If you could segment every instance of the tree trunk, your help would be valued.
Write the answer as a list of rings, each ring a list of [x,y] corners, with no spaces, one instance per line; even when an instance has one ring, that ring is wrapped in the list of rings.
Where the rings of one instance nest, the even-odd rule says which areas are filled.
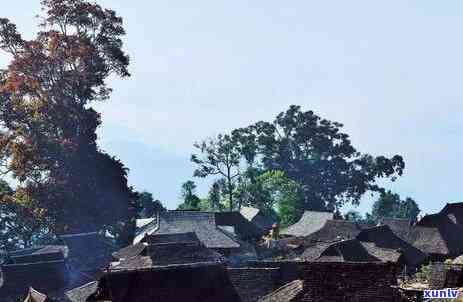
[[[232,198],[233,191],[232,184],[231,171],[231,167],[228,166],[227,169],[227,178],[228,186],[229,204],[229,210],[232,211],[233,211],[233,196]]]

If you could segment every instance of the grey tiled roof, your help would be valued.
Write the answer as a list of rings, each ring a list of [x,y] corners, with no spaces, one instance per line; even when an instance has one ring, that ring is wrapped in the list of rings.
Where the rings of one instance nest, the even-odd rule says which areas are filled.
[[[65,298],[66,298],[71,302],[86,302],[89,297],[96,292],[96,291],[98,287],[98,281],[94,281],[75,288],[66,292],[65,293]]]
[[[300,220],[296,223],[290,226],[286,229],[281,231],[281,235],[298,236],[307,236],[321,229],[327,221],[333,219],[333,213],[327,212],[305,211]]]
[[[130,258],[135,257],[141,255],[143,255],[146,249],[146,244],[144,243],[138,243],[136,244],[127,246],[113,253],[112,256],[117,260]]]
[[[219,212],[215,213],[216,224],[219,226],[229,226],[234,228],[235,232],[239,237],[243,239],[254,238],[261,238],[266,232],[256,225],[249,220],[244,217],[242,213],[235,211],[237,212]]]
[[[45,302],[50,301],[46,295],[38,291],[31,287],[30,289],[29,287],[29,291],[25,300],[23,301],[26,302]]]
[[[193,211],[168,211],[159,214],[159,220],[155,228],[146,233],[149,235],[156,234],[173,234],[194,232],[200,241],[208,248],[224,249],[239,248],[239,243],[237,242],[217,227],[214,213]]]
[[[453,222],[458,224],[463,225],[463,202],[458,202],[454,203],[447,203],[445,207],[442,209],[440,213],[448,216]]]
[[[303,291],[303,280],[294,280],[281,287],[275,291],[257,301],[262,302],[286,302],[299,301],[298,297]]]
[[[321,229],[309,235],[304,237],[305,244],[309,244],[313,242],[330,242],[344,240],[353,239],[361,232],[361,227],[357,223],[349,221],[341,220],[327,220]]]
[[[250,207],[242,206],[240,210],[240,213],[249,221],[253,223],[263,231],[264,231],[266,235],[271,229],[273,224],[277,222],[277,218],[266,214],[261,210],[253,207]]]
[[[185,243],[174,243],[172,244],[163,244],[151,245],[146,247],[146,256],[141,255],[129,258],[120,259],[120,261],[111,263],[109,270],[111,271],[130,270],[135,270],[182,264],[201,263],[210,262],[219,263],[226,260],[220,254],[201,245],[196,243],[191,244]]]
[[[380,223],[380,225],[386,225],[391,229],[394,234],[403,239],[406,240],[408,236],[412,226],[412,222],[410,219],[388,218],[383,218]]]
[[[306,261],[351,262],[373,262],[377,261],[386,262],[397,262],[401,256],[401,253],[392,249],[381,248],[376,246],[374,243],[369,243],[361,242],[356,239],[352,239],[350,240],[345,240],[333,243],[320,243],[306,249],[301,258]]]
[[[146,242],[148,244],[152,244],[175,243],[199,243],[200,241],[197,236],[195,232],[189,232],[185,233],[173,233],[161,234],[155,233],[150,235],[146,235],[142,241],[142,242]]]
[[[404,240],[395,235],[390,228],[386,225],[362,230],[357,237],[357,239],[363,242],[367,242],[374,243],[377,247],[395,250],[401,250],[404,256],[405,261],[408,266],[418,266],[424,262],[427,258],[427,255],[417,248],[413,246]]]

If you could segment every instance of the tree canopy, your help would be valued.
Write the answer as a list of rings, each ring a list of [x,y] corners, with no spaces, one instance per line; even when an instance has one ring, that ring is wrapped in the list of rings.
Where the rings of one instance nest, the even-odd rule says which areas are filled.
[[[377,200],[374,202],[372,210],[371,217],[374,221],[378,222],[383,218],[398,218],[409,219],[413,221],[416,221],[420,212],[418,204],[412,198],[408,197],[404,200],[402,200],[399,194],[394,193],[390,191],[382,192]]]
[[[188,210],[196,210],[200,209],[200,204],[201,200],[200,199],[196,194],[196,185],[193,181],[189,180],[182,184],[181,191],[181,197],[184,203],[180,204],[179,209]]]
[[[230,210],[241,202],[246,195],[263,194],[263,190],[255,190],[258,185],[255,181],[257,175],[270,171],[281,171],[289,179],[298,184],[301,188],[303,199],[301,207],[304,210],[328,210],[336,212],[346,203],[357,205],[366,191],[381,192],[385,190],[376,183],[379,178],[387,178],[393,181],[404,173],[405,164],[401,156],[397,155],[390,158],[383,156],[375,156],[357,151],[351,142],[348,134],[342,132],[343,125],[320,117],[312,111],[302,111],[299,106],[292,105],[288,110],[277,115],[272,122],[261,121],[246,127],[233,130],[230,134],[219,135],[216,140],[207,140],[195,145],[200,152],[192,156],[192,161],[199,165],[194,175],[202,177],[218,175],[224,177],[228,187]],[[253,183],[244,186],[250,191],[232,194],[245,182]],[[269,197],[252,199],[257,202]],[[257,203],[258,207],[266,207]]]
[[[74,232],[99,229],[128,219],[128,207],[133,197],[131,188],[127,185],[127,170],[119,160],[101,151],[96,144],[96,131],[101,123],[100,116],[90,105],[95,102],[108,99],[111,91],[106,82],[109,75],[128,77],[129,58],[122,49],[122,37],[125,33],[121,18],[113,11],[83,0],[42,0],[43,13],[41,28],[33,40],[24,40],[14,24],[7,19],[0,19],[0,49],[11,55],[12,59],[8,67],[0,72],[0,161],[3,174],[10,174],[20,182],[18,188],[37,211],[31,215],[37,218],[45,217],[55,232]]]

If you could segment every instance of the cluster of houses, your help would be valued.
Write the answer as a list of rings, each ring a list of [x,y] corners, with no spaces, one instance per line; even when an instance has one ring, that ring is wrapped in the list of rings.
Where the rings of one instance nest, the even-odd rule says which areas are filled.
[[[59,235],[60,244],[8,252],[1,265],[0,302],[21,301],[65,301],[69,302],[100,301],[122,302],[135,301],[247,302],[334,301],[413,301],[401,294],[398,277],[415,273],[424,263],[439,263],[463,255],[463,203],[449,203],[439,213],[425,216],[417,222],[401,219],[385,219],[377,226],[335,219],[332,213],[307,211],[296,224],[280,231],[274,218],[254,208],[244,207],[238,212],[169,211],[157,213],[155,217],[137,220],[132,244],[121,249],[116,248],[112,240],[97,232]],[[462,268],[439,266],[434,279],[435,286],[463,287]]]

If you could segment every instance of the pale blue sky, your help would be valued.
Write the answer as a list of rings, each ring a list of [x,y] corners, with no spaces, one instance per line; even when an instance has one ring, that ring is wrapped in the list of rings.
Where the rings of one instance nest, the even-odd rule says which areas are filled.
[[[125,48],[132,57],[131,79],[110,81],[114,91],[111,101],[97,106],[103,117],[103,127],[99,130],[101,147],[119,158],[131,169],[129,180],[137,189],[147,189],[173,209],[177,204],[180,184],[192,176],[193,168],[189,161],[193,142],[259,120],[269,120],[292,104],[298,104],[326,118],[344,123],[356,147],[362,152],[390,155],[397,153],[403,155],[407,166],[405,175],[389,187],[402,195],[414,197],[426,213],[441,209],[445,202],[463,200],[461,167],[463,121],[462,58],[463,1],[407,1],[403,0],[375,1],[260,1],[186,0],[154,1],[100,0],[99,4],[115,10],[124,18],[127,31]],[[39,0],[22,0],[3,5],[0,14],[13,20],[27,37],[32,37],[37,22],[33,17],[39,10]],[[371,203],[367,197],[360,210],[370,209]],[[200,193],[205,193],[206,183],[199,179]],[[0,63],[3,67],[8,61],[0,54]]]

